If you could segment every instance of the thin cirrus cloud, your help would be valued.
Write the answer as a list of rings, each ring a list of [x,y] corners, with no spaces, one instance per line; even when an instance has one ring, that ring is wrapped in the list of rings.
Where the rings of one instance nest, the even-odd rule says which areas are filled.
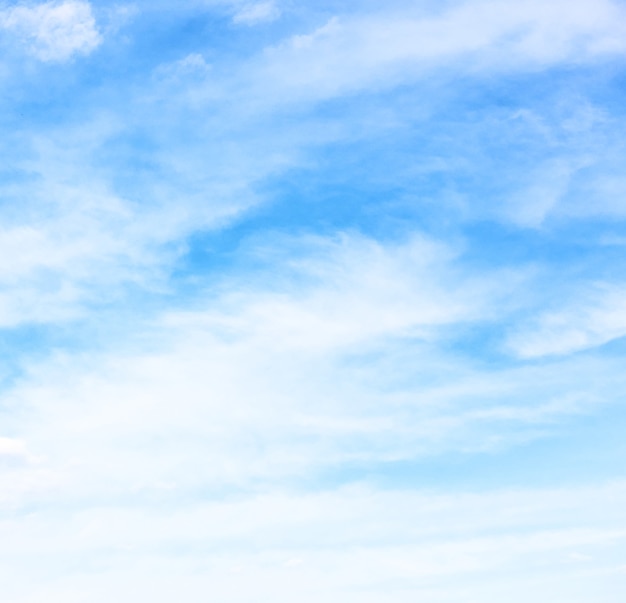
[[[621,287],[596,285],[589,291],[582,291],[577,297],[576,302],[568,304],[561,308],[549,311],[540,316],[522,330],[512,335],[507,342],[510,349],[522,357],[530,358],[552,355],[565,355],[605,344],[613,340],[619,339],[626,335],[626,293]]]
[[[266,22],[276,19],[280,16],[280,10],[276,3],[270,0],[270,1],[246,4],[239,8],[233,16],[233,22],[237,24],[248,25],[248,26]]]
[[[624,6],[618,2],[405,2],[259,2],[191,1],[172,3],[45,2],[2,5],[0,21],[4,46],[0,188],[0,581],[8,603],[154,600],[289,601],[369,602],[550,601],[621,603],[625,551],[622,408],[624,315],[623,130]]]
[[[260,66],[258,86],[266,83],[286,100],[318,100],[373,86],[393,85],[431,69],[460,63],[465,70],[493,70],[526,69],[563,62],[582,62],[624,53],[624,13],[620,5],[609,2],[594,3],[581,0],[573,3],[549,3],[529,2],[515,6],[507,2],[479,2],[454,6],[434,17],[418,12],[404,11],[397,15],[384,13],[357,18],[334,17],[312,32],[293,36],[283,43],[269,49]]]

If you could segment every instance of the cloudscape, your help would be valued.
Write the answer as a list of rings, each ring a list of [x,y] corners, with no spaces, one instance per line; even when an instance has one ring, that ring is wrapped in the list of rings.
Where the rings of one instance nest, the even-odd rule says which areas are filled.
[[[624,603],[626,585],[626,5],[622,0],[181,0],[6,2],[0,3],[0,351],[0,598],[3,603],[502,603]]]

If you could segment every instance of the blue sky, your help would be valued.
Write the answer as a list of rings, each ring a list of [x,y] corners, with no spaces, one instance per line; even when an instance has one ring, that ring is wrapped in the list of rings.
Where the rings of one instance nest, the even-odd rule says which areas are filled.
[[[620,0],[534,0],[404,1],[194,0],[121,3],[62,0],[0,3],[0,582],[6,603],[204,602],[457,603],[622,603],[626,592],[625,359],[626,353],[626,4]]]

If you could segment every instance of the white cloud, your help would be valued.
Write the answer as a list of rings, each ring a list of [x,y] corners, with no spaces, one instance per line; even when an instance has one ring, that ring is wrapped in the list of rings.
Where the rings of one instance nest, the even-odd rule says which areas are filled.
[[[433,16],[419,10],[355,16],[335,17],[313,32],[298,35],[268,50],[263,60],[256,65],[259,88],[263,87],[274,101],[320,100],[368,88],[395,85],[446,65],[460,64],[464,70],[476,71],[511,70],[542,67],[562,62],[590,61],[607,54],[623,54],[626,50],[626,14],[622,6],[609,0],[578,0],[545,3],[537,0],[521,3],[494,1],[455,3]]]
[[[25,378],[3,394],[7,408],[28,409],[28,414],[3,419],[43,462],[27,471],[46,471],[48,482],[63,484],[51,497],[59,500],[123,495],[124,491],[150,497],[160,492],[185,493],[201,488],[223,488],[317,474],[344,462],[369,463],[414,459],[449,452],[493,451],[538,437],[563,417],[594,411],[599,402],[611,402],[611,393],[622,386],[621,372],[612,365],[592,363],[479,371],[463,358],[440,350],[441,331],[492,314],[501,287],[509,287],[500,274],[491,282],[459,275],[445,249],[421,239],[386,246],[358,237],[317,244],[317,256],[290,248],[272,261],[272,272],[259,270],[251,283],[249,273],[214,284],[205,301],[189,312],[171,312],[125,333],[124,347],[97,355],[75,354],[48,359],[29,369]],[[6,484],[7,497],[31,503],[32,490]]]
[[[225,154],[222,161],[234,171],[239,168],[239,181],[221,172],[219,167],[205,175],[200,185],[194,186],[199,174],[204,174],[193,148],[189,153],[197,164],[193,164],[164,148],[161,163],[170,162],[170,171],[180,176],[171,183],[157,174],[150,181],[150,192],[130,198],[119,193],[111,180],[109,166],[93,159],[111,139],[125,130],[119,118],[106,114],[74,127],[30,134],[25,142],[30,152],[7,160],[11,170],[30,174],[29,178],[18,185],[5,182],[0,185],[4,198],[13,201],[0,208],[0,326],[16,326],[28,323],[47,323],[79,317],[92,302],[117,300],[128,285],[138,285],[149,291],[163,290],[175,262],[185,251],[185,237],[197,228],[206,229],[224,223],[252,203],[253,195],[247,186],[252,177],[239,162],[236,166]],[[199,57],[193,56],[184,62],[187,68],[205,70],[206,66]]]
[[[287,243],[284,253],[294,252],[295,258],[287,261],[288,272],[297,284],[285,291],[251,294],[237,319],[241,332],[249,335],[254,333],[294,347],[329,349],[354,345],[377,337],[409,336],[426,338],[433,327],[475,319],[485,313],[485,308],[496,302],[493,284],[489,279],[469,278],[453,267],[455,253],[445,246],[417,234],[407,242],[384,245],[368,238],[356,235],[341,235],[334,239],[312,238]],[[457,295],[451,295],[447,284],[454,280]],[[236,294],[232,304],[238,303]],[[506,276],[502,284],[506,287]]]
[[[208,589],[215,598],[236,603],[260,598],[281,602],[318,600],[378,603],[391,600],[403,603],[420,600],[450,603],[469,597],[490,603],[506,599],[518,603],[534,598],[587,603],[590,589],[597,601],[617,603],[626,535],[622,520],[626,494],[622,483],[608,483],[596,487],[445,494],[429,494],[413,490],[380,491],[361,486],[311,493],[284,492],[239,496],[226,501],[206,500],[176,506],[154,503],[142,507],[96,504],[78,509],[51,509],[14,516],[0,523],[0,554],[4,557],[0,572],[4,593],[12,603],[40,600],[45,593],[45,601],[134,601],[138,592],[159,603],[172,600],[175,595],[193,603],[205,600]],[[570,560],[573,553],[586,556],[584,569]]]
[[[14,33],[27,50],[43,61],[64,61],[76,54],[89,54],[102,42],[89,2],[69,0],[71,1],[16,6],[0,12],[0,27]]]
[[[578,292],[579,297],[575,301],[565,304],[560,308],[545,312],[538,317],[516,328],[516,332],[508,338],[507,347],[517,355],[524,358],[537,358],[550,355],[564,355],[598,346],[626,335],[626,292],[622,286],[596,286],[591,292],[585,291]]]
[[[233,22],[238,24],[253,25],[264,22],[272,21],[276,19],[280,16],[280,10],[273,0],[246,4],[239,8],[233,17]]]

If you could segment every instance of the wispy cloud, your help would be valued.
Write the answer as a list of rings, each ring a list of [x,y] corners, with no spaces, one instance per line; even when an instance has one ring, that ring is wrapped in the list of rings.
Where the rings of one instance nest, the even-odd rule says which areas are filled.
[[[233,17],[233,22],[237,24],[252,25],[265,22],[272,21],[280,16],[280,10],[273,0],[245,4],[239,8]]]
[[[509,347],[520,356],[528,358],[571,353],[601,345],[626,335],[626,292],[621,287],[595,285],[588,291],[576,292],[579,296],[560,307],[546,312],[522,327],[508,340]]]
[[[563,62],[577,63],[595,60],[606,55],[623,54],[624,14],[620,5],[608,1],[599,3],[580,0],[573,3],[553,3],[529,2],[519,5],[499,1],[455,4],[435,15],[426,15],[420,10],[343,17],[335,16],[312,32],[296,35],[267,51],[260,66],[259,83],[285,100],[324,99],[373,87],[395,85],[437,70],[460,65],[463,71],[503,71],[543,68]]]

